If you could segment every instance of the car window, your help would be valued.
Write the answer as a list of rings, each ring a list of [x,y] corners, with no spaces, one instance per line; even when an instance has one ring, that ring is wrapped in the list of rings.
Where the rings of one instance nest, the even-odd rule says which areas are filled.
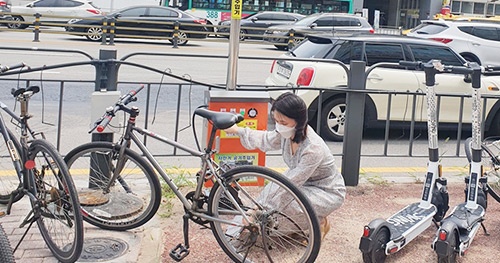
[[[83,5],[83,3],[81,2],[74,1],[68,0],[64,0],[66,1],[61,1],[59,6],[64,7],[75,7]]]
[[[493,27],[485,27],[475,26],[473,29],[473,35],[484,39],[496,41],[500,41],[500,38],[499,38],[497,29]]]
[[[296,47],[292,51],[295,56],[299,58],[325,58],[326,56],[332,48],[332,43],[330,39],[324,38],[312,38],[302,42]]]
[[[273,15],[271,14],[262,14],[258,16],[258,20],[273,20]]]
[[[140,17],[145,16],[147,8],[143,7],[145,8],[134,8],[126,10],[124,10],[121,14],[122,17]]]
[[[451,50],[447,47],[428,46],[424,45],[410,45],[410,48],[413,54],[415,61],[427,62],[434,59],[439,59],[444,65],[461,66],[465,63]]]
[[[401,45],[397,44],[387,44],[366,43],[365,48],[366,62],[368,67],[376,63],[383,62],[390,62],[397,63],[402,60],[404,60],[403,49]]]
[[[318,27],[332,27],[334,24],[334,18],[332,17],[322,17],[318,19],[314,22],[316,23]]]
[[[178,13],[172,10],[165,9],[159,8],[150,8],[149,15],[151,17],[178,17]]]
[[[359,20],[354,18],[344,17],[334,17],[333,22],[333,26],[361,26],[361,24]]]
[[[418,34],[426,34],[430,35],[437,34],[447,29],[448,28],[446,25],[438,24],[431,24],[423,23],[425,24],[421,24],[411,31],[412,32],[414,32]]]
[[[340,43],[334,47],[334,51],[330,53],[334,56],[332,58],[340,61],[344,63],[345,64],[349,64],[351,60],[352,42],[342,42],[344,43]]]
[[[56,3],[58,1],[54,0],[40,0],[40,1],[33,3],[33,7],[55,7],[57,6]]]

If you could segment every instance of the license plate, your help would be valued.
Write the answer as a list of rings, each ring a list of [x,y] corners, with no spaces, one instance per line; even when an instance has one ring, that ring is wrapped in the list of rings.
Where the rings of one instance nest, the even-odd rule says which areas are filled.
[[[277,74],[282,76],[288,79],[290,78],[291,73],[291,69],[286,68],[280,65],[278,65],[277,70]]]

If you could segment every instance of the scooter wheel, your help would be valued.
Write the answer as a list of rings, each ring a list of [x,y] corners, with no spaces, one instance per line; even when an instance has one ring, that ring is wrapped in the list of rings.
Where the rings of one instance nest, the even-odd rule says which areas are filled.
[[[382,227],[374,234],[372,250],[368,252],[362,254],[364,263],[384,263],[386,258],[385,249],[386,249],[386,245],[389,241],[390,237],[390,233],[388,228],[384,227]]]
[[[456,258],[458,253],[456,252],[457,244],[457,234],[455,231],[451,231],[448,237],[450,249],[451,247],[453,250],[453,252],[448,255],[445,256],[441,255],[438,254],[438,263],[454,263],[456,262]]]

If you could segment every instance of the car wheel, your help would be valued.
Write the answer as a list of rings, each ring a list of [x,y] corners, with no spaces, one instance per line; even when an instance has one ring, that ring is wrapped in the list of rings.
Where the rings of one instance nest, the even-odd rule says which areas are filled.
[[[86,34],[87,32],[86,38],[91,41],[100,41],[102,40],[102,36],[103,32],[101,27],[91,27],[87,29]]]
[[[321,117],[321,136],[327,140],[338,141],[342,141],[344,135],[346,107],[346,97],[338,97],[326,103],[323,107]]]
[[[239,39],[240,41],[244,41],[247,37],[246,38],[247,31],[243,29],[241,29],[239,35]]]
[[[25,24],[21,24],[25,21],[21,16],[12,16],[12,17],[8,24],[7,22],[7,27],[11,29],[24,29],[28,27],[30,25]]]
[[[183,46],[187,44],[189,36],[188,35],[188,34],[182,31],[179,31],[178,36],[177,46],[178,45]],[[172,43],[173,43],[173,39],[168,40]]]

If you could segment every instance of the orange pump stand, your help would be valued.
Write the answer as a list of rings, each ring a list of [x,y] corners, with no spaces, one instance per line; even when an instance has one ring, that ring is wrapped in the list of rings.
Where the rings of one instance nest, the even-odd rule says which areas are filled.
[[[205,96],[210,110],[236,113],[244,116],[244,120],[238,124],[238,126],[258,130],[267,130],[268,117],[270,97],[268,92],[256,91],[242,91],[212,90],[206,92]],[[217,135],[220,140],[220,145],[219,152],[215,154],[214,158],[218,163],[223,162],[230,162],[238,164],[249,164],[265,166],[265,153],[257,149],[249,150],[243,147],[240,142],[239,136],[218,130]],[[205,145],[209,138],[212,125],[207,122]]]

